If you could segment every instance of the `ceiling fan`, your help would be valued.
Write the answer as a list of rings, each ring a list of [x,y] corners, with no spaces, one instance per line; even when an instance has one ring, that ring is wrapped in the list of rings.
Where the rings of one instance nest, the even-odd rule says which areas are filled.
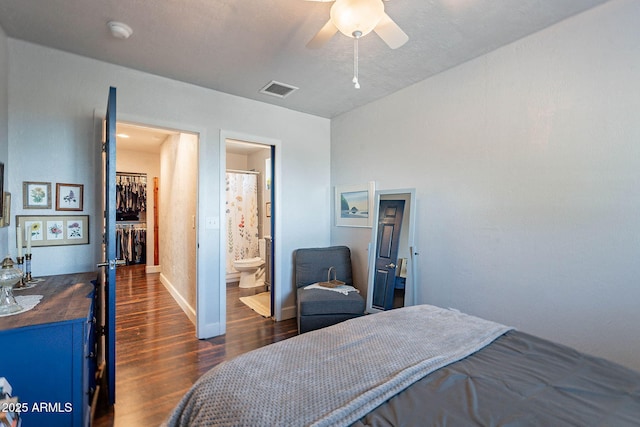
[[[384,12],[384,4],[382,0],[306,0],[310,1],[325,2],[335,1],[330,11],[330,19],[314,37],[308,42],[306,46],[313,49],[322,47],[329,39],[339,31],[346,36],[357,39],[373,31],[392,49],[399,48],[408,41],[408,35]]]
[[[383,0],[306,0],[310,1],[325,2],[335,1],[330,10],[330,19],[307,44],[307,48],[316,49],[321,47],[339,31],[343,34],[354,39],[354,73],[353,82],[356,89],[360,88],[358,73],[358,39],[373,31],[392,49],[399,48],[409,40],[407,34],[385,13]]]

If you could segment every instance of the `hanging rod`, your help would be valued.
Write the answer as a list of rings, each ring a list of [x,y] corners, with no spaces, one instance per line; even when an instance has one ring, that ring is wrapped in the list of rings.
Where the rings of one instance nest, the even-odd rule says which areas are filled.
[[[249,174],[253,174],[258,175],[261,173],[258,171],[249,171],[241,170],[227,169],[226,172],[228,173],[232,173]]]
[[[116,223],[116,229],[126,229],[145,230],[146,232],[146,225],[136,224],[130,224]]]
[[[147,173],[143,173],[127,172],[118,172],[117,170],[116,175],[117,176],[138,176],[147,177]]]

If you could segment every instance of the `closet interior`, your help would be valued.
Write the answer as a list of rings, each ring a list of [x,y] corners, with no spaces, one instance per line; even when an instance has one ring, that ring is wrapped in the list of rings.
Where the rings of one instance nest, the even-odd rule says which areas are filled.
[[[146,232],[147,194],[147,173],[116,172],[116,255],[117,259],[126,261],[127,265],[134,264],[146,264],[147,240]]]

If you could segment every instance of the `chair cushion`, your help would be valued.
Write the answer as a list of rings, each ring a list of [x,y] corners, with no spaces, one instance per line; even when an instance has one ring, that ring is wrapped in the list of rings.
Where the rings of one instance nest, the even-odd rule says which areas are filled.
[[[347,296],[338,292],[319,289],[310,289],[298,288],[297,294],[298,308],[298,316],[305,316],[331,314],[346,314],[363,315],[365,308],[365,302],[362,296],[356,292],[350,292]]]
[[[345,246],[332,246],[334,247],[316,248],[309,248],[299,249],[295,251],[295,283],[297,288],[311,284],[327,280],[328,270],[331,266],[335,267],[337,279],[344,281],[348,286],[353,284],[350,254],[350,249]]]

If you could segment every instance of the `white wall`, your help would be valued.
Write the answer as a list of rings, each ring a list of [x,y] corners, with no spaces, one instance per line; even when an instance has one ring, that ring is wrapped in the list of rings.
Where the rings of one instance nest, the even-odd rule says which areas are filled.
[[[640,110],[640,1],[615,0],[510,45],[332,120],[332,185],[377,182],[378,188],[417,188],[417,242],[421,261],[418,267],[418,302],[458,308],[577,348],[640,369],[640,280],[640,122],[637,115]],[[357,259],[364,258],[370,229],[332,228],[332,243],[347,243],[355,250]],[[361,264],[360,278],[367,273]]]
[[[9,159],[11,166],[8,182],[9,191],[20,195],[22,181],[68,182],[85,184],[85,213],[91,215],[92,233],[90,246],[34,248],[33,275],[52,274],[94,270],[100,251],[96,222],[100,211],[100,158],[98,154],[99,120],[94,120],[94,109],[98,118],[104,114],[109,85],[117,87],[118,120],[199,133],[198,224],[199,263],[197,279],[207,285],[199,296],[208,308],[200,328],[210,334],[223,333],[224,314],[220,309],[220,229],[204,227],[206,217],[219,216],[221,208],[220,132],[227,131],[278,140],[282,181],[279,187],[281,238],[277,245],[277,277],[281,285],[276,290],[277,303],[285,308],[296,306],[291,275],[291,255],[297,247],[328,244],[330,231],[330,212],[326,207],[330,202],[330,120],[226,94],[16,40],[8,39],[9,59]],[[15,236],[9,232],[9,248],[15,248]],[[38,213],[51,214],[56,212],[44,210]],[[22,206],[18,199],[14,206]],[[305,175],[304,180],[294,178]]]
[[[226,169],[244,170],[248,170],[247,162],[248,160],[247,156],[243,154],[227,153],[226,162]]]
[[[197,188],[198,136],[182,133],[169,136],[162,144],[160,153],[161,165],[160,187],[159,232],[161,280],[186,306],[182,306],[195,322],[196,298],[196,236]]]

